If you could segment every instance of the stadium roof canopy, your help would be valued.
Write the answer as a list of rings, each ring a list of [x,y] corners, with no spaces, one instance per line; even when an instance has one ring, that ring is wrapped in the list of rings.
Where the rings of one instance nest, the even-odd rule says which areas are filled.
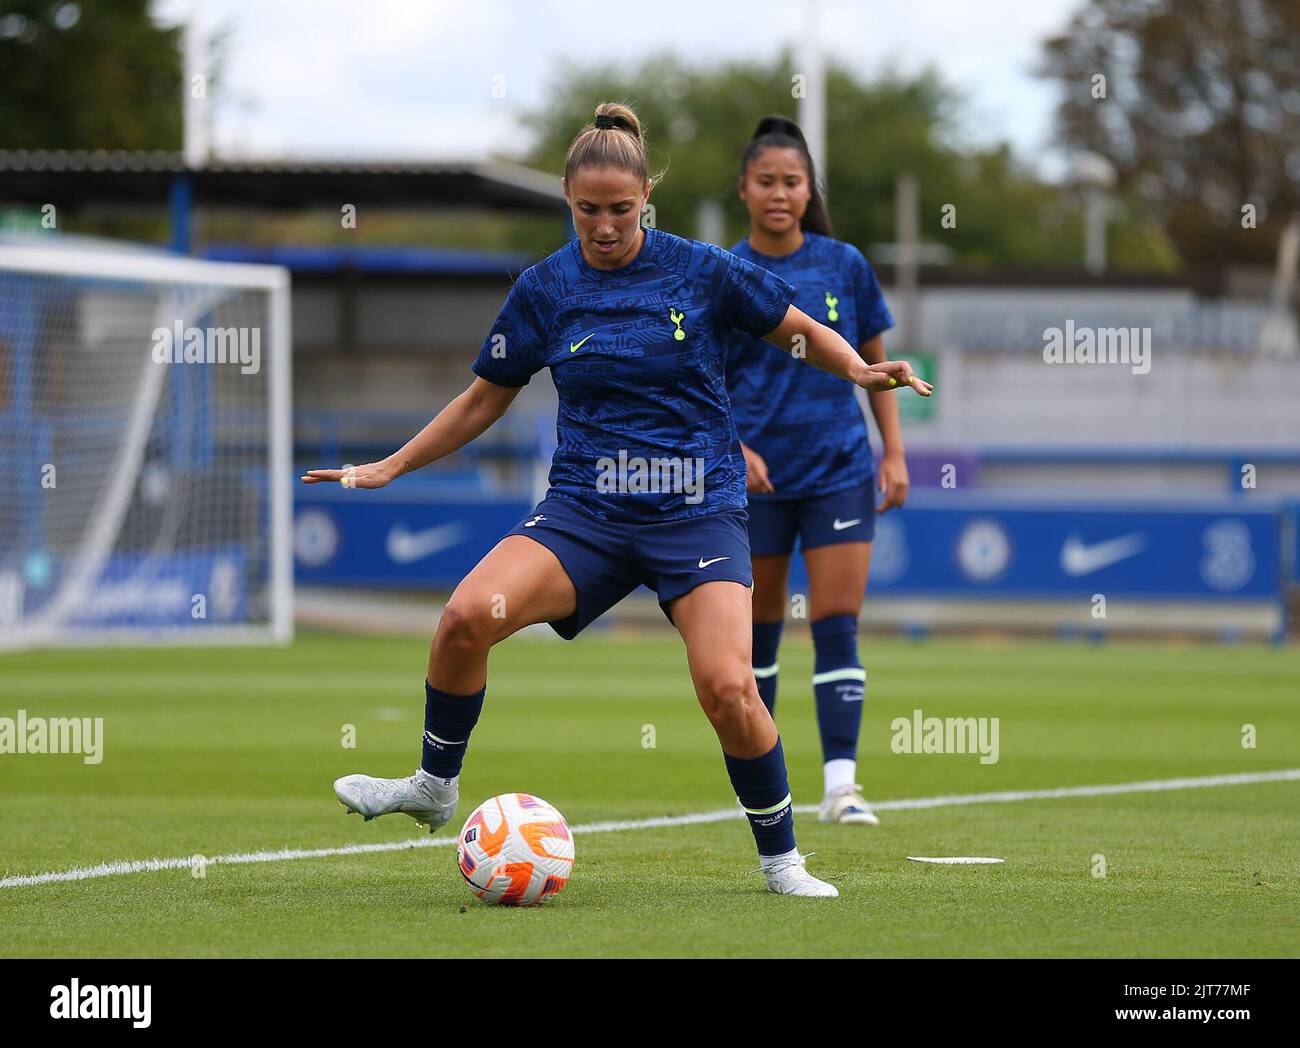
[[[294,210],[306,207],[342,207],[479,208],[569,216],[559,177],[500,161],[460,162],[335,160],[320,158],[214,160],[200,168],[188,168],[181,154],[172,152],[0,150],[0,203],[54,206],[68,211],[107,205],[164,205],[170,212],[172,250],[190,253],[192,216],[195,205]]]
[[[359,273],[392,276],[478,276],[499,277],[521,271],[531,263],[531,257],[519,253],[479,251],[449,248],[363,246],[357,247],[281,245],[268,246],[212,244],[202,251],[203,258],[218,261],[283,265],[296,274],[331,274],[354,268]]]
[[[420,207],[481,207],[562,215],[567,212],[559,177],[501,161],[445,162],[306,158],[214,160],[203,168],[188,168],[179,152],[0,150],[0,202],[77,206],[131,203],[168,203],[178,179],[185,181],[196,205],[292,208],[354,204]]]

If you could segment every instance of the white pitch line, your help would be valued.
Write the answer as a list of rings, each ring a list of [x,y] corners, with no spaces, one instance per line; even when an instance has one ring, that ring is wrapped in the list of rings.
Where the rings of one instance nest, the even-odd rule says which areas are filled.
[[[1007,791],[905,799],[872,803],[876,811],[927,809],[961,805],[1165,791],[1300,780],[1300,768],[1274,771],[1024,791]],[[391,842],[312,849],[292,849],[220,855],[202,860],[209,865],[236,865],[385,852],[455,845],[456,838],[430,836]],[[174,869],[190,869],[194,864],[193,856],[113,862],[65,870],[0,878],[0,888],[20,887]],[[738,807],[686,815],[590,823],[570,827],[575,835],[702,824],[744,818]],[[806,814],[818,811],[819,805],[799,805],[793,810]]]
[[[1024,791],[1009,791],[898,800],[871,804],[875,810],[911,810],[981,803],[1005,803],[1025,800],[1099,796],[1118,794],[1167,791],[1233,785],[1300,780],[1300,768],[1256,773],[1239,773],[1205,777],[1147,781],[1143,782]],[[818,809],[810,806],[809,811]]]

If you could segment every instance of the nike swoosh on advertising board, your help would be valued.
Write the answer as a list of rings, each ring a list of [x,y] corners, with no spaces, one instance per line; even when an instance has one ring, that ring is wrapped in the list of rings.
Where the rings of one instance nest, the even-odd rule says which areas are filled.
[[[1062,547],[1060,561],[1062,570],[1068,575],[1076,577],[1092,573],[1140,553],[1146,546],[1146,537],[1139,532],[1088,545],[1076,535],[1069,536]]]
[[[466,528],[460,521],[412,532],[401,523],[395,524],[390,528],[386,540],[386,551],[389,558],[399,564],[409,563],[423,559],[456,545],[464,541]]]

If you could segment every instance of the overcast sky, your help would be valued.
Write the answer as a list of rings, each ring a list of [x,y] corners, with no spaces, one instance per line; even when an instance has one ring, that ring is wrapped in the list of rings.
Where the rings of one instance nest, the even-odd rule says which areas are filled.
[[[520,114],[543,103],[546,85],[572,67],[621,59],[631,64],[667,48],[690,63],[749,57],[771,58],[782,45],[795,45],[805,29],[805,5],[799,0],[651,0],[642,4],[547,0],[158,0],[154,8],[163,22],[180,22],[200,2],[206,24],[232,30],[224,87],[213,108],[215,145],[222,154],[324,154],[373,157],[475,158],[513,150],[527,134]],[[871,75],[891,64],[905,74],[935,65],[970,101],[964,134],[975,142],[1009,139],[1024,158],[1037,162],[1049,148],[1054,88],[1031,74],[1042,38],[1061,28],[1083,0],[820,0],[821,37],[829,54]],[[505,99],[493,97],[494,76],[504,78]]]

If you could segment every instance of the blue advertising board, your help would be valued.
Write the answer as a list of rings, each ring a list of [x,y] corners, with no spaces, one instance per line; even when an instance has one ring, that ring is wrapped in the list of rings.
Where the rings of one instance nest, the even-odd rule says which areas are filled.
[[[1171,504],[1124,502],[1075,504],[984,494],[916,491],[906,508],[879,516],[870,583],[872,591],[908,595],[1050,598],[1102,593],[1160,600],[1277,601],[1281,595],[1283,523],[1279,508],[1244,508],[1240,502]],[[334,487],[299,492],[295,520],[296,577],[299,582],[425,588],[454,586],[532,507],[522,498],[481,498],[429,501],[402,496],[397,490],[346,493]],[[791,587],[806,584],[801,558],[795,557]]]
[[[905,509],[878,516],[870,581],[872,591],[916,595],[1048,598],[1100,593],[1161,600],[1279,600],[1282,586],[1282,516],[1277,509],[1242,508],[1240,502],[1171,504],[1022,502],[1011,497],[963,497],[950,493],[917,493]],[[792,574],[792,586],[807,582],[801,563]]]
[[[246,623],[252,612],[247,576],[248,556],[240,547],[233,546],[193,550],[183,550],[154,553],[124,552],[112,554],[68,610],[59,617],[61,625],[85,629],[120,627],[161,627],[192,626],[201,621],[231,625]],[[20,576],[11,576],[19,585],[4,588],[17,594],[17,602],[9,591],[1,601],[0,625],[39,619],[53,600],[68,599],[61,591],[74,564],[71,554],[59,560],[41,552],[28,557]]]
[[[336,486],[300,490],[296,500],[294,528],[295,576],[298,583],[418,588],[451,588],[510,530],[524,517],[533,504],[521,498],[470,498],[427,500],[402,496],[400,490],[344,492]]]

